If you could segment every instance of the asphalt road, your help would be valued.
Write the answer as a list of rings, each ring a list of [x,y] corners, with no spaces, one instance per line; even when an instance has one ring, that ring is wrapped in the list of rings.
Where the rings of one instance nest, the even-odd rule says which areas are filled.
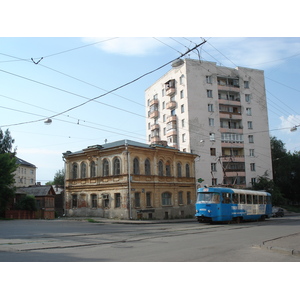
[[[290,216],[282,218],[271,219],[264,222],[250,222],[239,224],[200,224],[196,222],[180,223],[134,224],[92,223],[85,221],[63,220],[22,220],[0,221],[0,262],[7,262],[296,262],[300,261],[300,256],[289,255],[265,250],[259,247],[265,241],[300,232],[300,216]]]

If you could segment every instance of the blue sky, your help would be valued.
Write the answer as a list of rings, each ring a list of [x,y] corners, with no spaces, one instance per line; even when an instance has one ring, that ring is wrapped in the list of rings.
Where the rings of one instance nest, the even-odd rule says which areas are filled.
[[[121,139],[130,139],[146,143],[144,93],[145,89],[172,67],[169,65],[106,96],[101,95],[167,63],[202,41],[201,37],[149,37],[145,38],[105,37],[86,38],[74,37],[2,37],[0,41],[0,126],[3,131],[8,128],[13,136],[19,157],[37,165],[37,181],[44,183],[52,179],[56,171],[63,168],[62,153],[68,150],[73,151],[80,150],[90,145],[101,144]],[[300,124],[300,104],[298,100],[300,91],[300,39],[283,37],[249,38],[204,37],[207,41],[199,50],[201,59],[215,62],[228,67],[241,66],[265,70],[265,78],[269,117],[270,133],[283,141],[289,151],[300,151],[300,130],[291,133],[289,128]],[[44,119],[63,112],[72,109],[54,118],[51,125],[44,125]],[[198,59],[198,52],[192,52],[186,57]],[[77,108],[72,108],[96,97],[100,97]]]

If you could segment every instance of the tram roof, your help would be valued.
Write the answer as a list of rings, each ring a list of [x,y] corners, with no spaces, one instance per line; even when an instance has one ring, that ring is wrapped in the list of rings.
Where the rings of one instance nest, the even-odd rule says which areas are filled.
[[[232,193],[244,194],[261,195],[269,195],[271,194],[265,191],[250,190],[244,189],[237,189],[226,187],[209,187],[205,188],[205,187],[203,188],[198,189],[200,190],[209,189],[211,191],[216,191],[214,192],[220,191]]]

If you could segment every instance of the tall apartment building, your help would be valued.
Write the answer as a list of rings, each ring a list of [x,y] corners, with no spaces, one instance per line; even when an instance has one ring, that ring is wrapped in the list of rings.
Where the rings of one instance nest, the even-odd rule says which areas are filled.
[[[238,187],[251,187],[258,177],[264,175],[266,171],[272,179],[272,171],[270,141],[264,75],[263,71],[244,67],[230,68],[216,65],[216,63],[189,59],[185,59],[181,65],[174,67],[145,91],[146,111],[148,117],[146,121],[148,142],[154,144],[163,140],[167,141],[169,146],[174,147],[182,151],[191,152],[200,156],[195,160],[196,178],[208,185],[232,184]]]

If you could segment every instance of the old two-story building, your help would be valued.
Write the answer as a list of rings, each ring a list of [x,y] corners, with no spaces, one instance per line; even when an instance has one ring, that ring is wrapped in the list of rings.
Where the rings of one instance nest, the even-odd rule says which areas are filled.
[[[63,155],[66,170],[65,199],[65,210],[66,216],[75,216],[132,219],[160,219],[183,218],[193,216],[195,212],[194,206],[196,198],[195,169],[195,160],[197,156],[168,146],[163,141],[159,144],[150,145],[128,140],[121,140],[116,142],[92,146],[77,152],[66,151]]]

